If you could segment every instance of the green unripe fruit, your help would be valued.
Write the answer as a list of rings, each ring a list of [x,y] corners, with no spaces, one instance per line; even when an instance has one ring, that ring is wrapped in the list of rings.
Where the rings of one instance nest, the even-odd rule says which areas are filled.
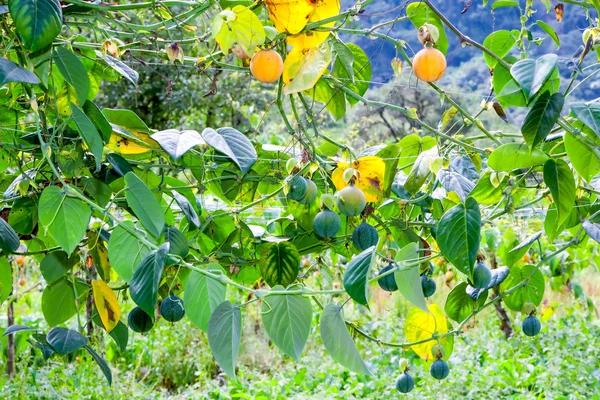
[[[396,389],[401,393],[407,393],[411,392],[414,388],[415,384],[414,385],[414,380],[407,372],[403,372],[397,379],[395,385],[396,385]]]
[[[426,275],[421,275],[421,285],[423,293],[425,297],[431,297],[435,292],[437,287],[435,281]]]
[[[430,373],[432,377],[438,380],[441,380],[446,378],[449,374],[449,367],[447,363],[443,360],[442,359],[438,359],[431,364],[430,369]]]
[[[541,324],[539,320],[534,316],[530,315],[530,316],[526,317],[522,324],[522,329],[525,334],[526,335],[531,337],[535,336],[540,332],[541,328]]]
[[[144,333],[149,331],[153,326],[153,322],[151,317],[144,311],[140,307],[136,307],[132,309],[128,316],[128,324],[131,330],[138,333]]]
[[[361,251],[365,250],[370,247],[377,245],[378,239],[379,239],[377,229],[371,225],[363,221],[353,232],[352,236],[352,240],[357,249]]]
[[[337,196],[337,205],[341,213],[347,216],[356,216],[360,214],[365,209],[366,205],[366,198],[363,192],[359,189],[353,185],[350,185],[340,191]]]
[[[318,236],[325,238],[330,238],[336,235],[339,230],[341,226],[341,223],[339,215],[329,209],[325,209],[317,214],[314,219],[313,224],[314,230]]]
[[[162,302],[160,306],[160,313],[164,319],[170,322],[176,322],[182,319],[185,314],[185,310],[184,303],[182,299],[174,295],[170,295],[165,299]]]
[[[492,276],[490,269],[482,262],[478,261],[475,265],[473,272],[473,286],[478,289],[486,289],[491,282]]]
[[[293,200],[300,201],[306,194],[308,189],[308,185],[306,179],[299,175],[287,179],[285,184],[288,186],[288,190],[287,197]]]
[[[312,203],[316,199],[318,192],[317,186],[316,185],[312,180],[308,179],[306,179],[307,184],[307,188],[305,196],[300,200],[298,201],[303,204],[308,204]]]
[[[391,273],[379,279],[378,278],[378,283],[381,288],[385,291],[389,292],[393,292],[398,290],[397,284],[395,280],[394,273]],[[389,271],[394,267],[390,264],[381,269],[379,273],[381,275],[388,271]]]

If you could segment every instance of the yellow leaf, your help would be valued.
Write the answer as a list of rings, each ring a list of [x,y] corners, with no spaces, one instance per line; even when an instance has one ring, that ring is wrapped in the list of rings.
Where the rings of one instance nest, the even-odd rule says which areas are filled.
[[[126,129],[113,125],[113,131],[108,144],[107,142],[106,147],[113,151],[127,155],[131,155],[142,154],[150,151],[153,149],[159,149],[159,145],[147,134],[139,131]]]
[[[239,44],[248,56],[252,56],[255,52],[256,47],[263,44],[266,39],[264,28],[256,14],[246,7],[240,6],[235,6],[232,10],[227,9],[218,14],[212,21],[212,29],[213,37],[219,45],[223,53],[227,54],[233,47],[236,43]]]
[[[385,163],[380,157],[374,156],[367,156],[358,159],[353,162],[351,167],[358,172],[358,177],[355,186],[362,190],[365,195],[367,202],[379,202],[383,197],[381,186],[383,184],[385,175]],[[350,163],[340,162],[332,175],[332,180],[338,191],[349,185],[343,180],[343,172],[350,167]]]
[[[292,49],[288,54],[284,62],[283,80],[285,94],[290,94],[304,91],[312,88],[326,70],[331,61],[331,54],[330,47],[327,43],[323,43],[319,47],[307,49],[297,47]]]
[[[318,0],[265,0],[265,4],[267,5],[271,21],[274,23],[278,32],[286,32],[290,34],[297,34],[306,26],[311,14],[317,5]]]
[[[327,31],[319,31],[309,30],[309,31],[295,35],[291,35],[287,37],[287,42],[290,46],[305,48],[310,48],[317,47],[326,40],[330,33]],[[308,23],[316,22],[338,15],[340,11],[340,0],[318,0],[318,4],[310,16]],[[326,27],[332,27],[335,25],[335,21],[322,25],[321,28]]]
[[[406,319],[404,329],[405,337],[408,342],[415,342],[431,338],[434,333],[440,334],[444,334],[448,332],[448,324],[444,313],[440,307],[436,304],[432,304],[428,307],[430,314],[416,307],[411,309]],[[420,344],[411,346],[411,349],[426,361],[430,361],[434,358],[430,351],[437,342],[436,340],[431,340]],[[439,342],[446,347],[447,338],[443,338]],[[447,351],[446,358],[450,356],[449,351]]]
[[[97,310],[101,320],[105,328],[109,333],[116,327],[119,322],[121,317],[119,304],[113,291],[103,280],[93,280],[92,285],[94,301]]]

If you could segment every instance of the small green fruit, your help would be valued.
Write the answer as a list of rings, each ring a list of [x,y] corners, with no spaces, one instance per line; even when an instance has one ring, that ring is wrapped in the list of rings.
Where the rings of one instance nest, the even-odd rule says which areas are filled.
[[[128,316],[128,324],[131,330],[138,333],[144,333],[149,331],[153,326],[153,322],[151,317],[144,311],[140,307],[136,307],[132,309]]]
[[[182,319],[185,314],[185,310],[184,303],[182,299],[174,295],[170,295],[165,299],[162,302],[160,306],[160,313],[164,319],[170,322],[176,322]]]
[[[377,229],[371,225],[363,221],[359,226],[355,228],[352,235],[352,239],[354,244],[358,250],[363,251],[372,246],[377,245],[379,239]]]
[[[535,336],[540,332],[541,328],[541,323],[535,316],[531,315],[527,317],[526,317],[522,324],[522,329],[525,334],[526,335],[531,337]]]
[[[414,380],[407,372],[403,372],[397,379],[395,385],[396,385],[396,389],[401,393],[407,393],[411,392],[414,388],[415,385]]]
[[[299,201],[304,198],[306,194],[308,189],[308,185],[306,179],[299,175],[295,176],[287,179],[285,184],[288,186],[288,190],[287,197],[293,200]]]
[[[325,238],[330,238],[336,235],[339,230],[341,226],[341,223],[339,215],[329,209],[325,209],[317,214],[314,219],[313,224],[314,229],[318,236]]]
[[[391,273],[381,278],[377,281],[379,285],[384,291],[391,292],[397,291],[398,289],[397,282],[396,284],[394,273]],[[391,264],[389,264],[380,270],[379,275],[381,275],[386,272],[391,270],[394,266]]]
[[[306,179],[307,184],[307,188],[305,196],[300,200],[299,201],[300,203],[305,204],[310,204],[316,199],[318,192],[317,186],[316,185],[312,180],[308,179]]]
[[[442,359],[438,359],[432,363],[430,367],[430,373],[432,377],[438,380],[441,380],[446,378],[449,374],[449,368],[448,364]]]
[[[477,261],[474,268],[473,273],[473,286],[478,289],[486,289],[491,282],[492,276],[490,269],[481,261]]]
[[[359,189],[353,185],[350,185],[340,191],[337,196],[337,205],[341,213],[347,216],[356,216],[360,214],[365,209],[366,205],[366,198],[363,192]]]
[[[423,293],[425,297],[431,297],[435,292],[437,287],[435,281],[426,275],[421,275],[421,285]]]

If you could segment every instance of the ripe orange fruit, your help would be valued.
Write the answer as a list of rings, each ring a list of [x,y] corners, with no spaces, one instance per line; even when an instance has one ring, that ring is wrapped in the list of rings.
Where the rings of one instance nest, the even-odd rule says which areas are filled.
[[[15,260],[19,267],[24,267],[25,263],[25,257],[21,255],[19,255],[15,257]]]
[[[439,50],[429,47],[425,47],[416,54],[413,60],[413,71],[420,80],[427,82],[434,82],[440,79],[443,75],[447,66],[445,56]]]
[[[264,83],[273,83],[279,79],[283,72],[283,61],[280,55],[274,50],[260,50],[252,58],[250,64],[250,70],[255,79]]]
[[[531,255],[530,257],[529,253],[525,253],[522,258],[522,261],[525,263],[529,263],[531,260]]]
[[[22,277],[19,281],[19,285],[22,286],[24,286],[26,284],[26,280],[23,278]]]

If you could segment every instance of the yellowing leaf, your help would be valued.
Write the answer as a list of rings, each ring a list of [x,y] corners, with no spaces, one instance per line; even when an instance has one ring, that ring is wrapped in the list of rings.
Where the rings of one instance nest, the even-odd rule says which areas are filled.
[[[432,304],[428,307],[430,314],[416,307],[411,309],[406,319],[404,329],[405,337],[408,342],[415,342],[431,338],[434,333],[440,334],[444,334],[448,332],[448,324],[444,313],[440,307],[436,304]],[[430,361],[434,358],[430,351],[437,342],[436,340],[431,340],[420,344],[411,346],[411,349],[426,361]],[[439,342],[448,349],[445,342],[448,342],[447,338],[443,338]],[[450,355],[450,351],[447,351],[446,358]]]
[[[227,9],[218,14],[212,21],[212,31],[213,37],[219,45],[223,53],[227,54],[232,47],[237,43],[245,51],[248,56],[252,56],[255,52],[257,46],[264,44],[266,37],[264,29],[256,14],[246,7],[240,6],[236,6],[232,9]]]
[[[381,185],[383,184],[385,175],[385,163],[380,157],[374,156],[366,156],[356,160],[351,164],[339,161],[337,168],[332,175],[332,180],[338,191],[349,185],[343,180],[343,174],[345,170],[351,167],[358,171],[358,177],[355,186],[362,190],[365,195],[367,202],[379,202],[383,197]]]
[[[147,134],[134,130],[129,130],[113,125],[113,131],[108,144],[107,142],[106,147],[113,151],[127,155],[131,155],[142,154],[150,151],[153,149],[160,149],[159,145]]]
[[[331,61],[331,55],[330,46],[326,43],[322,43],[318,48],[304,49],[299,47],[293,48],[288,54],[284,62],[283,80],[284,84],[284,94],[290,94],[300,92],[313,88],[327,68]]]
[[[310,48],[317,47],[326,40],[330,33],[327,31],[317,31],[309,30],[309,31],[295,35],[291,35],[287,37],[287,42],[290,46],[305,48]],[[318,0],[318,4],[311,14],[308,23],[316,22],[338,15],[340,11],[340,0]],[[335,21],[323,25],[320,27],[332,27],[335,25]]]
[[[319,0],[265,0],[265,4],[267,5],[271,21],[274,23],[278,32],[286,32],[290,34],[297,34],[306,26],[311,14],[316,7]]]
[[[113,291],[103,280],[93,280],[92,283],[93,296],[95,305],[101,320],[105,328],[109,333],[116,327],[119,322],[121,317],[119,304]]]

